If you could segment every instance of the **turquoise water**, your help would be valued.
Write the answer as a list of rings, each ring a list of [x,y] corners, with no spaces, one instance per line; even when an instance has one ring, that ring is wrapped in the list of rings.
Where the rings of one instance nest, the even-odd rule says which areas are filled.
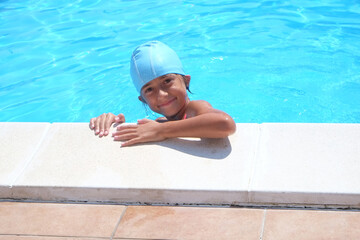
[[[90,118],[105,112],[124,113],[128,121],[132,122],[145,117],[155,117],[137,99],[137,93],[131,82],[129,74],[129,58],[134,47],[143,42],[155,39],[165,42],[175,50],[182,60],[186,72],[192,76],[191,89],[193,93],[189,98],[208,100],[214,107],[224,110],[233,116],[236,122],[301,122],[360,123],[360,2],[353,0],[331,1],[298,0],[282,1],[177,1],[24,1],[2,0],[0,6],[0,121],[87,122]]]

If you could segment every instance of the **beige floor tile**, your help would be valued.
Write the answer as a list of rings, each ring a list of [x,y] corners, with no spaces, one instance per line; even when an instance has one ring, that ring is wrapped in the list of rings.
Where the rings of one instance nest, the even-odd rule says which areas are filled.
[[[38,203],[26,203],[2,202],[0,205],[0,234],[16,234],[54,236],[90,237],[110,237],[115,229],[122,213],[125,209],[125,206],[102,205],[66,204]]]
[[[349,240],[354,239],[359,239],[360,235],[360,212],[325,211],[299,210],[268,210],[266,214],[266,219],[263,238],[265,240],[289,240],[287,239],[298,240],[303,239],[310,240],[314,239],[319,240],[330,240],[344,239]]]
[[[110,239],[108,238],[95,238],[69,237],[58,237],[40,236],[33,236],[15,235],[0,235],[0,240],[101,240]]]
[[[253,239],[259,239],[262,225],[263,214],[264,210],[246,209],[222,208],[177,207],[131,206],[127,208],[125,215],[122,219],[115,235],[116,238],[141,238],[164,239],[243,239],[250,240]]]

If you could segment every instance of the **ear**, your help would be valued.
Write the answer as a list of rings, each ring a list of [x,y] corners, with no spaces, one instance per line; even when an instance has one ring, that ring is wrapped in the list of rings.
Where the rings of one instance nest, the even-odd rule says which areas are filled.
[[[142,96],[138,96],[138,99],[142,102],[146,104],[146,102],[143,98]]]
[[[188,88],[189,88],[191,77],[190,75],[186,75],[184,77],[184,81],[187,89]]]

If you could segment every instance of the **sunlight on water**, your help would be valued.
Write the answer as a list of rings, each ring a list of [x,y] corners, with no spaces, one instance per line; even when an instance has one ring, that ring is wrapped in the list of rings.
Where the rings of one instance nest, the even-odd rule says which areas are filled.
[[[213,106],[231,114],[237,122],[341,122],[360,123],[360,3],[353,0],[335,1],[264,1],[166,1],[8,1],[0,1],[0,121],[84,122],[104,112],[124,113],[128,121],[132,122],[145,117],[155,118],[137,99],[137,93],[132,84],[129,73],[129,61],[132,50],[138,45],[146,41],[155,39],[165,42],[175,50],[182,60],[186,72],[192,76],[190,99],[207,99]]]

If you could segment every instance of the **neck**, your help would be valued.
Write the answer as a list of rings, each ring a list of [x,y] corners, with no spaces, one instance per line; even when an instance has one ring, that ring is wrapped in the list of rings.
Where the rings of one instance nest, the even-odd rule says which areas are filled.
[[[188,105],[190,101],[189,98],[187,98],[185,103],[183,107],[179,110],[179,112],[172,116],[166,116],[167,120],[170,121],[182,120],[184,117],[186,112],[187,106]]]

